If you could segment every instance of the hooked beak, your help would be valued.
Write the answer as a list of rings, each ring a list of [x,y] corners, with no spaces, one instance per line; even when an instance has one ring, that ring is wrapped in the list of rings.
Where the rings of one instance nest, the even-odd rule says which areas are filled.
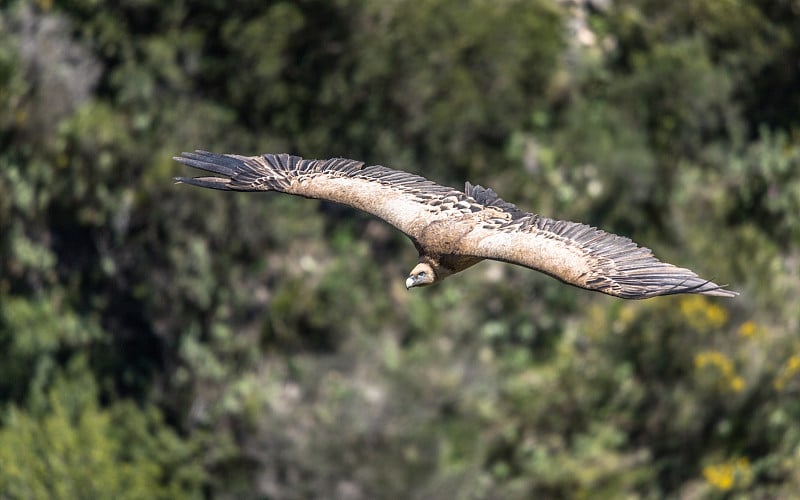
[[[413,276],[409,276],[406,281],[405,284],[407,289],[409,289],[414,286],[416,281],[415,280]]]

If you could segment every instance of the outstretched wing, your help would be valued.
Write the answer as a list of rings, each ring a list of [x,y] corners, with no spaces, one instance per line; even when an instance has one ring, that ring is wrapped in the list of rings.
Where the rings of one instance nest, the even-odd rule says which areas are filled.
[[[433,220],[448,217],[450,210],[465,208],[458,205],[468,199],[465,193],[435,183],[420,176],[379,166],[365,166],[363,162],[345,159],[311,160],[285,154],[266,154],[252,157],[197,151],[173,158],[182,164],[217,174],[213,177],[176,178],[177,182],[215,189],[235,191],[277,191],[300,196],[337,202],[372,214],[391,224],[416,241],[421,231]],[[482,209],[473,202],[476,211]]]
[[[739,294],[697,276],[694,272],[658,260],[649,249],[638,246],[628,238],[616,235],[579,223],[555,220],[526,212],[499,198],[492,190],[467,184],[465,193],[486,207],[496,207],[498,215],[477,226],[461,240],[461,251],[474,256],[513,263],[541,271],[569,284],[627,299],[639,299],[662,295],[689,293],[731,297]]]

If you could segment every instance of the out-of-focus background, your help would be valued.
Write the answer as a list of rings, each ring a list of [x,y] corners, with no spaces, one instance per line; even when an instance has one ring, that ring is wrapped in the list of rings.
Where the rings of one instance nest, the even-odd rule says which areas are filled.
[[[794,0],[575,0],[314,0],[290,1],[20,0],[2,3],[0,28],[0,498],[526,499],[531,498],[789,498],[800,490],[800,3]],[[312,158],[347,157],[403,169],[458,188],[467,180],[493,188],[520,207],[556,218],[583,221],[633,238],[662,257],[741,292],[734,300],[686,296],[628,302],[568,287],[535,271],[487,262],[434,287],[407,292],[402,283],[417,254],[403,235],[373,218],[335,205],[281,195],[224,193],[173,185],[172,176],[192,174],[170,157],[195,148],[238,153],[288,152]]]

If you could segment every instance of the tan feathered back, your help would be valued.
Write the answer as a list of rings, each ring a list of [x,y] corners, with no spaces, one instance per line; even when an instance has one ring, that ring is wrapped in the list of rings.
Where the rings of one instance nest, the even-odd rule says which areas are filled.
[[[419,250],[421,263],[431,266],[434,276],[428,284],[460,271],[483,259],[491,259],[520,265],[544,272],[568,284],[628,299],[637,299],[669,294],[692,293],[730,297],[738,294],[699,277],[691,271],[657,260],[649,249],[638,246],[629,239],[582,224],[551,219],[523,211],[498,197],[492,190],[467,183],[464,192],[437,184],[420,176],[379,166],[366,166],[361,162],[346,159],[308,160],[286,154],[253,156],[225,155],[197,151],[174,158],[181,164],[218,174],[214,177],[176,178],[178,182],[227,191],[277,191],[309,198],[325,199],[365,211],[384,220],[409,236]]]

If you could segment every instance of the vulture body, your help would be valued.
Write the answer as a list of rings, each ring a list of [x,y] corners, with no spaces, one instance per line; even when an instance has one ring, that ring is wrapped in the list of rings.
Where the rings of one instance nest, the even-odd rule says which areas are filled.
[[[611,234],[583,224],[556,220],[526,212],[503,200],[492,190],[467,183],[463,191],[440,185],[417,175],[380,166],[367,166],[362,162],[346,159],[310,160],[286,154],[266,154],[252,157],[197,151],[173,158],[182,164],[216,174],[210,177],[176,178],[176,182],[226,191],[277,191],[300,196],[337,202],[379,217],[407,235],[419,251],[419,261],[406,280],[406,288],[430,285],[486,259],[491,259],[528,267],[545,273],[571,285],[627,299],[641,299],[655,296],[687,293],[732,297],[738,294],[697,276],[690,270],[659,261],[649,249],[638,246],[628,238]]]

